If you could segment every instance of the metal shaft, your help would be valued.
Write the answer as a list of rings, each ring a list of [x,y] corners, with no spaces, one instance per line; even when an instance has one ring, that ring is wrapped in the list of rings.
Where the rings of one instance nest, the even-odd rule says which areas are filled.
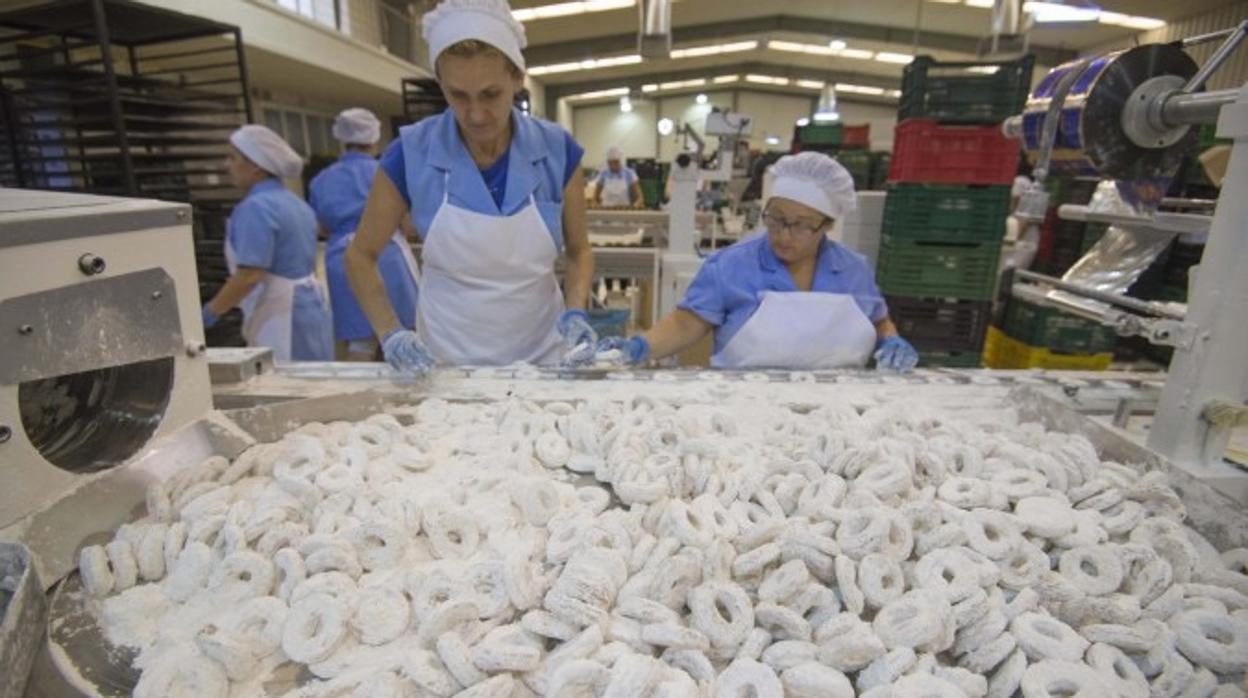
[[[1142,314],[1180,320],[1185,317],[1182,313],[1172,310],[1155,306],[1147,302],[1121,295],[1109,293],[1064,281],[1054,277],[1026,270],[1015,270],[1017,278],[1043,284],[1078,295],[1128,309]]]
[[[1210,123],[1216,122],[1219,111],[1226,105],[1236,101],[1238,91],[1233,88],[1211,92],[1187,94],[1180,92],[1173,93],[1165,100],[1160,109],[1160,115],[1163,127],[1170,128],[1183,125]]]
[[[1181,91],[1185,93],[1193,93],[1200,89],[1208,79],[1226,60],[1248,33],[1248,20],[1244,20],[1238,26],[1231,30],[1226,40],[1216,49],[1214,53],[1200,68],[1196,74],[1187,83]]]

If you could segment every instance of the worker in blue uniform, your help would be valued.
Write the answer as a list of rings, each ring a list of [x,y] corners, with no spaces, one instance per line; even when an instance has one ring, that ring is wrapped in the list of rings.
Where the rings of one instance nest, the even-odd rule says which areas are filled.
[[[711,366],[732,369],[757,368],[814,369],[864,366],[873,356],[879,369],[912,370],[918,359],[915,349],[899,335],[865,258],[826,237],[835,221],[856,206],[852,176],[836,161],[820,153],[806,152],[781,158],[774,166],[774,181],[762,218],[766,231],[709,256],[676,309],[642,336],[603,339],[598,348],[622,363],[634,364],[675,354],[714,332]]]
[[[422,18],[431,62],[449,106],[445,112],[404,128],[383,155],[360,226],[345,256],[350,284],[381,342],[385,359],[399,369],[421,375],[435,365],[553,364],[585,348],[592,357],[596,338],[585,311],[594,266],[585,222],[584,179],[579,167],[583,149],[559,125],[533,118],[513,107],[515,95],[522,88],[524,31],[504,0],[445,0]],[[408,212],[423,243],[421,289],[415,331],[404,328],[387,298],[376,264],[395,227]],[[562,294],[553,268],[561,251],[565,258]]]
[[[242,335],[250,346],[270,347],[277,361],[303,360],[324,361],[333,360],[332,321],[325,290],[315,275],[317,247],[317,221],[311,207],[285,187],[281,180],[299,177],[304,166],[300,157],[278,134],[261,125],[245,125],[231,134],[226,163],[232,183],[247,193],[235,207],[227,223],[225,251],[230,277],[216,295],[203,306],[202,318],[205,328],[213,326],[223,314],[238,306],[243,312]]]
[[[337,162],[325,168],[309,184],[309,202],[315,211],[324,237],[328,238],[325,256],[325,267],[333,316],[337,358],[350,361],[371,361],[379,359],[380,344],[360,307],[348,282],[344,256],[359,224],[372,183],[379,167],[376,157],[382,124],[372,112],[361,108],[351,108],[339,113],[333,125],[333,136],[343,144],[344,151]],[[411,225],[402,225],[394,231],[379,257],[378,266],[388,298],[402,326],[408,330],[415,327],[419,271],[405,232]]]

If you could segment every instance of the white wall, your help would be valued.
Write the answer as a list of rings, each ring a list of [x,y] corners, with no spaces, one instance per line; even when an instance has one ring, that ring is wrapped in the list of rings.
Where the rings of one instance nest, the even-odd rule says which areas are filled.
[[[618,101],[575,109],[572,116],[572,132],[580,144],[586,151],[583,162],[586,167],[599,168],[604,164],[606,150],[613,145],[619,146],[624,152],[626,158],[655,158],[657,113],[654,101],[634,101],[634,110],[627,114],[620,111]]]
[[[680,144],[676,136],[658,137],[656,124],[660,118],[670,118],[678,125],[687,121],[700,134],[712,105],[752,115],[756,122],[750,142],[751,149],[789,151],[796,119],[811,115],[815,98],[743,89],[707,92],[708,100],[703,106],[696,103],[696,93],[633,100],[634,112],[623,115],[616,101],[580,106],[566,106],[566,100],[560,100],[561,111],[566,108],[570,113],[565,125],[587,150],[587,162],[595,162],[610,144],[618,144],[623,148],[627,157],[672,160],[680,151]],[[896,119],[896,107],[842,101],[839,108],[845,123],[850,125],[871,124],[871,149],[876,150],[891,150]],[[766,136],[777,136],[780,140],[779,145],[766,145]]]

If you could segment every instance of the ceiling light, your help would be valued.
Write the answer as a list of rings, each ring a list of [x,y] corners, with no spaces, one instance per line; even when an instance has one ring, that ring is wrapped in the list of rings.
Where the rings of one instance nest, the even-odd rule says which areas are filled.
[[[890,97],[899,98],[902,94],[901,90],[894,89],[889,91],[885,94]]]
[[[842,40],[831,40],[828,47],[834,51],[841,51],[847,48],[847,43]]]
[[[1086,8],[1067,5],[1057,2],[1046,2],[1030,1],[1023,4],[1024,11],[1032,15],[1037,23],[1052,23],[1087,22],[1096,21],[1098,13],[1096,9]]]
[[[1135,16],[1101,10],[1097,18],[1099,23],[1125,27],[1142,30],[1153,30],[1166,26],[1166,22],[1160,19],[1141,16]]]
[[[635,6],[635,0],[584,0],[580,1],[557,3],[530,8],[512,10],[512,17],[521,22],[564,16],[628,8]]]
[[[843,83],[835,83],[835,90],[845,93],[851,93],[867,95],[883,95],[887,92],[884,88]]]
[[[675,81],[660,83],[658,86],[659,89],[664,90],[679,89],[683,88],[701,86],[706,84],[706,79],[689,79],[691,80]]]
[[[677,59],[715,55],[752,50],[756,49],[759,44],[757,40],[745,41],[671,50],[670,58]]]
[[[781,51],[829,56],[836,55],[836,51],[830,47],[826,46],[785,41],[774,40],[768,42],[768,48]]]
[[[718,76],[712,79],[713,84],[724,84],[737,82],[740,78],[736,75],[726,75],[722,76]]]
[[[999,66],[972,66],[967,68],[966,67],[967,72],[989,75],[996,74],[1000,68]]]
[[[695,100],[697,104],[702,105],[707,103],[708,99],[707,95],[703,93],[699,93],[696,97]]]
[[[861,60],[868,60],[875,56],[874,52],[866,50],[850,48],[848,48],[841,51],[836,54],[838,57]]]
[[[897,64],[908,64],[913,61],[914,57],[909,54],[889,52],[880,51],[876,53],[874,57],[875,61]]]
[[[641,88],[643,93],[649,93],[654,92],[659,90],[660,88],[658,84],[644,84]]]
[[[781,141],[779,137],[775,136],[767,136],[765,139],[765,143],[772,146],[779,145]]]
[[[812,80],[797,80],[794,84],[799,87],[820,90],[824,88],[826,83],[822,81]]]
[[[796,120],[796,125],[799,127],[804,127],[810,125],[810,119],[806,117],[803,117]]]
[[[965,0],[965,4],[970,7],[985,9],[992,9],[995,5],[995,0]]]
[[[625,87],[613,88],[569,95],[567,99],[575,100],[625,96],[629,95],[629,89]]]
[[[623,113],[631,113],[633,110],[633,106],[628,96],[625,96],[620,98],[620,111]]]
[[[630,55],[583,60],[583,61],[532,67],[526,71],[531,75],[540,75],[581,70],[591,70],[624,65],[638,64],[642,62],[642,56],[635,54]]]
[[[754,74],[748,74],[744,77],[746,81],[758,84],[781,85],[788,85],[790,82],[788,78],[770,76]]]
[[[670,136],[674,131],[674,123],[672,119],[665,117],[658,121],[657,126],[658,133],[662,136]]]

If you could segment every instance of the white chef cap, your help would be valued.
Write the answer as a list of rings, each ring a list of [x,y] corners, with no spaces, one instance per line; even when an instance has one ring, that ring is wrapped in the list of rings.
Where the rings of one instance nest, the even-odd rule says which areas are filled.
[[[334,138],[344,143],[360,145],[372,145],[380,140],[381,123],[371,111],[361,108],[350,108],[340,112],[333,123],[332,132]]]
[[[618,146],[611,146],[606,153],[606,158],[608,161],[613,160],[623,160],[623,150]]]
[[[303,162],[300,156],[277,133],[262,125],[249,124],[241,127],[230,135],[230,143],[252,162],[270,174],[283,178],[296,178],[302,173]]]
[[[426,13],[423,18],[423,36],[428,44],[430,65],[436,65],[437,58],[446,48],[465,40],[478,40],[495,47],[511,60],[519,69],[524,70],[525,62],[521,51],[527,44],[524,27],[512,17],[510,8],[506,0],[442,0],[435,9]]]
[[[1011,197],[1019,197],[1026,192],[1031,182],[1030,178],[1023,175],[1019,175],[1014,178],[1011,190]]]
[[[824,154],[809,151],[782,157],[771,167],[774,177],[771,189],[771,196],[789,199],[808,206],[831,218],[837,219],[856,208],[856,198],[852,176],[841,164]]]

